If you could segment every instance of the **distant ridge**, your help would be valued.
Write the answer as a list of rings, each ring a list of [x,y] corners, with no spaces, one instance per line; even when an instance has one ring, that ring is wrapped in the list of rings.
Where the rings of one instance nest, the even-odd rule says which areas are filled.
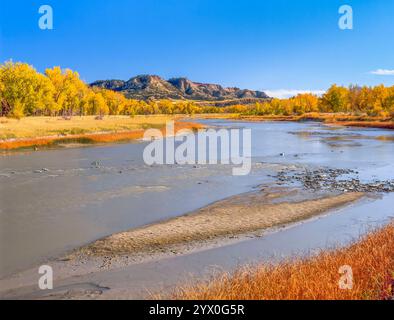
[[[199,101],[218,102],[218,105],[229,105],[245,101],[252,101],[270,99],[270,97],[263,92],[236,88],[225,88],[217,84],[210,84],[193,82],[186,78],[174,78],[167,80],[155,75],[139,75],[127,81],[119,80],[102,80],[91,83],[91,86],[117,91],[122,93],[129,98],[143,100],[158,99],[192,100]]]

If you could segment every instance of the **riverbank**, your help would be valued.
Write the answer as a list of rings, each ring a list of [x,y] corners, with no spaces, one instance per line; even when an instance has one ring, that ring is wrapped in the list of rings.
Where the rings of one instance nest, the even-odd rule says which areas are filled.
[[[379,230],[370,233],[346,248],[330,251],[324,251],[314,257],[287,261],[276,265],[264,264],[257,266],[246,266],[231,274],[225,273],[216,277],[208,282],[177,287],[171,299],[222,300],[394,300],[394,221],[387,226]],[[351,289],[341,289],[339,283],[341,276],[340,271],[342,266],[349,266],[353,274]]]
[[[67,119],[60,117],[29,117],[18,120],[14,119],[1,119],[0,126],[0,150],[4,150],[35,149],[86,145],[91,144],[125,142],[142,139],[146,129],[154,128],[159,129],[165,134],[165,126],[167,121],[175,121],[175,130],[188,129],[195,130],[204,127],[196,123],[180,121],[180,116],[169,116],[161,115],[159,116],[137,116],[133,117],[123,116],[107,116],[100,119],[92,116],[80,117],[74,117]]]
[[[150,115],[148,116],[106,116],[102,118],[90,116],[66,118],[60,117],[27,117],[19,120],[6,118],[2,118],[0,122],[0,150],[5,151],[25,149],[31,149],[38,150],[42,148],[72,147],[92,144],[126,142],[142,139],[145,129],[154,128],[162,130],[164,135],[166,122],[175,120],[175,131],[183,129],[190,129],[195,130],[203,128],[201,124],[188,121],[180,121],[186,117],[182,115],[171,116],[167,115]],[[272,121],[288,121],[295,122],[312,121],[321,122],[327,125],[354,127],[389,129],[394,129],[394,121],[390,118],[385,118],[362,116],[357,116],[339,113],[335,114],[308,113],[303,115],[281,116],[272,115],[256,116],[236,114],[199,114],[186,119],[216,119],[257,122]]]
[[[301,115],[292,115],[288,116],[280,115],[264,115],[260,116],[236,114],[214,114],[196,115],[197,118],[210,119],[218,119],[238,121],[263,122],[266,121],[282,121],[299,122],[312,121],[321,122],[328,125],[351,127],[371,128],[388,129],[390,130],[394,129],[394,122],[393,118],[373,117],[362,115],[364,116],[359,116],[341,113],[309,113]]]

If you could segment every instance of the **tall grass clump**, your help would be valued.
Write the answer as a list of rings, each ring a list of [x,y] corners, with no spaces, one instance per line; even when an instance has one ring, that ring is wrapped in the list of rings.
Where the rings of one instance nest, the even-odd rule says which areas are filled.
[[[394,299],[394,221],[387,226],[379,230],[372,232],[346,248],[329,251],[323,251],[316,256],[287,261],[277,264],[266,264],[244,267],[231,274],[223,274],[215,277],[208,282],[200,283],[178,287],[173,295],[173,299],[222,300],[389,300]],[[353,273],[353,288],[349,290],[340,289],[339,283],[341,276],[339,272],[340,267],[346,265],[351,266]]]

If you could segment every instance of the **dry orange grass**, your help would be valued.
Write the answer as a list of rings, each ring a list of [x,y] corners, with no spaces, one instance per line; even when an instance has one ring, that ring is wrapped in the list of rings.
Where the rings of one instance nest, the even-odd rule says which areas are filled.
[[[365,122],[361,121],[353,121],[349,122],[337,122],[334,124],[338,124],[344,126],[358,127],[371,128],[390,129],[394,129],[394,122],[387,122],[367,121]]]
[[[323,252],[315,257],[285,262],[278,265],[266,265],[245,267],[232,274],[226,274],[216,277],[212,281],[177,289],[173,296],[174,299],[221,300],[372,300],[390,299],[394,298],[394,222],[389,225],[364,237],[358,242],[346,248],[335,251]],[[340,275],[339,268],[344,265],[348,265],[352,267],[354,279],[354,286],[352,290],[343,290],[339,288]]]
[[[63,138],[53,137],[27,139],[8,141],[0,141],[0,149],[5,150],[12,150],[24,148],[39,147],[44,147],[72,143],[80,143],[82,144],[116,142],[140,139],[143,137],[143,130],[135,130],[128,132],[119,132],[100,134],[91,134],[71,135]]]

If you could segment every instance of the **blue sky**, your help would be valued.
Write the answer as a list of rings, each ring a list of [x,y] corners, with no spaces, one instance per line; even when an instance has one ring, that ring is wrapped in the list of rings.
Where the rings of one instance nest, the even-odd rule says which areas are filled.
[[[156,74],[165,78],[184,76],[195,81],[217,83],[227,86],[283,92],[290,90],[324,90],[333,83],[344,85],[355,84],[373,85],[383,83],[387,85],[394,84],[394,45],[394,1],[388,0],[168,0],[110,0],[45,0],[40,1],[14,0],[1,0],[0,11],[0,62],[11,59],[30,63],[40,71],[56,65],[77,70],[85,81],[90,82],[99,79],[127,79],[138,74]],[[51,5],[54,11],[54,30],[41,30],[38,26],[38,8],[45,3]],[[340,30],[338,26],[339,15],[338,10],[342,4],[352,5],[354,13],[354,30]],[[385,76],[370,73],[379,69],[387,70]]]

